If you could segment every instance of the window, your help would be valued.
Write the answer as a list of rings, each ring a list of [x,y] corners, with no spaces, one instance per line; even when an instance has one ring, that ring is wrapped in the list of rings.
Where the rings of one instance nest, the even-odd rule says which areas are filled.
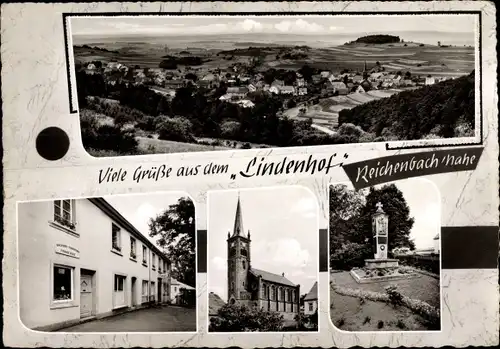
[[[174,286],[174,292],[177,292],[177,287]]]
[[[71,301],[73,298],[73,269],[74,268],[56,265],[53,268],[53,301]]]
[[[261,298],[265,298],[267,297],[266,286],[267,285],[262,285],[261,288]]]
[[[130,256],[132,259],[136,259],[136,239],[132,237],[130,237]]]
[[[147,266],[147,250],[146,246],[143,246],[142,250],[143,252],[143,264],[146,264]]]
[[[54,200],[54,221],[64,226],[73,230],[76,228],[76,224],[74,220],[74,201],[70,200]]]
[[[308,302],[309,307],[309,311],[313,311],[313,302]]]
[[[271,286],[271,294],[270,298],[271,300],[275,300],[275,290],[274,286]]]
[[[113,224],[112,225],[112,249],[117,251],[121,251],[121,230],[117,225]]]
[[[148,281],[143,280],[142,285],[142,294],[143,296],[147,296],[148,292]]]
[[[154,301],[155,297],[155,282],[151,282],[151,297]]]
[[[124,285],[125,277],[120,275],[115,275],[114,284],[114,290],[117,291],[123,291],[124,289]]]
[[[285,292],[285,301],[289,302],[290,300],[290,291],[287,289]]]
[[[153,252],[152,254],[152,269],[154,270],[156,267],[156,256]]]
[[[242,263],[242,267],[245,271],[246,267],[246,261],[243,260]]]

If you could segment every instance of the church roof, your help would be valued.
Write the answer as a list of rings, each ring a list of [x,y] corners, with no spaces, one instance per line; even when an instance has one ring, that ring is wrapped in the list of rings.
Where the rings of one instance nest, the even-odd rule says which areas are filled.
[[[316,281],[308,293],[305,297],[304,299],[305,301],[310,300],[316,300],[318,299],[317,288],[317,283]]]
[[[251,272],[258,276],[261,276],[263,280],[264,280],[285,285],[290,286],[296,286],[296,285],[286,278],[284,275],[280,275],[268,272],[263,270],[252,268],[251,267]]]
[[[241,207],[240,198],[238,195],[238,200],[237,205],[235,219],[234,227],[232,236],[243,236],[244,232],[243,225],[242,212]]]

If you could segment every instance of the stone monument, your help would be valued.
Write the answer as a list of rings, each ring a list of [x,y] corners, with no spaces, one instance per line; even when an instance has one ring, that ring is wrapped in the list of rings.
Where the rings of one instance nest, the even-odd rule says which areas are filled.
[[[419,276],[418,274],[410,270],[403,268],[399,268],[399,263],[398,259],[394,259],[388,258],[388,229],[389,217],[383,210],[383,206],[380,202],[376,204],[377,210],[372,216],[373,249],[374,259],[365,259],[365,266],[362,268],[353,268],[350,273],[357,283],[367,283],[387,281],[410,278]]]
[[[376,212],[372,216],[372,223],[373,241],[374,259],[369,259],[365,260],[365,265],[367,269],[386,268],[393,268],[398,267],[398,259],[391,259],[387,258],[388,254],[388,215],[383,210],[383,205],[378,201]]]

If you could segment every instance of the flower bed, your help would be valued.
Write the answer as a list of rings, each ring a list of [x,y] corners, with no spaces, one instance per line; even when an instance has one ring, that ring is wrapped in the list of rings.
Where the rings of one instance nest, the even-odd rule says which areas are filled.
[[[365,267],[361,268],[352,268],[361,279],[379,277],[388,276],[400,276],[411,275],[416,273],[411,267],[401,266],[397,268],[384,268],[370,269]]]

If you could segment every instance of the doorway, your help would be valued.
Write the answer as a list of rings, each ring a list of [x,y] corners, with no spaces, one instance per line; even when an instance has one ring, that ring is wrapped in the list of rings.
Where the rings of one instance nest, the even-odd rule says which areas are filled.
[[[94,287],[93,276],[95,272],[88,270],[81,269],[80,272],[80,318],[85,318],[90,316],[95,315],[94,308],[94,303],[95,299],[94,294]]]
[[[157,299],[158,303],[161,303],[162,301],[162,289],[161,285],[162,287],[162,282],[161,278],[158,278],[158,293],[157,291],[158,296]]]
[[[136,277],[132,277],[131,280],[131,306],[134,307],[137,305],[137,300],[136,283]]]

